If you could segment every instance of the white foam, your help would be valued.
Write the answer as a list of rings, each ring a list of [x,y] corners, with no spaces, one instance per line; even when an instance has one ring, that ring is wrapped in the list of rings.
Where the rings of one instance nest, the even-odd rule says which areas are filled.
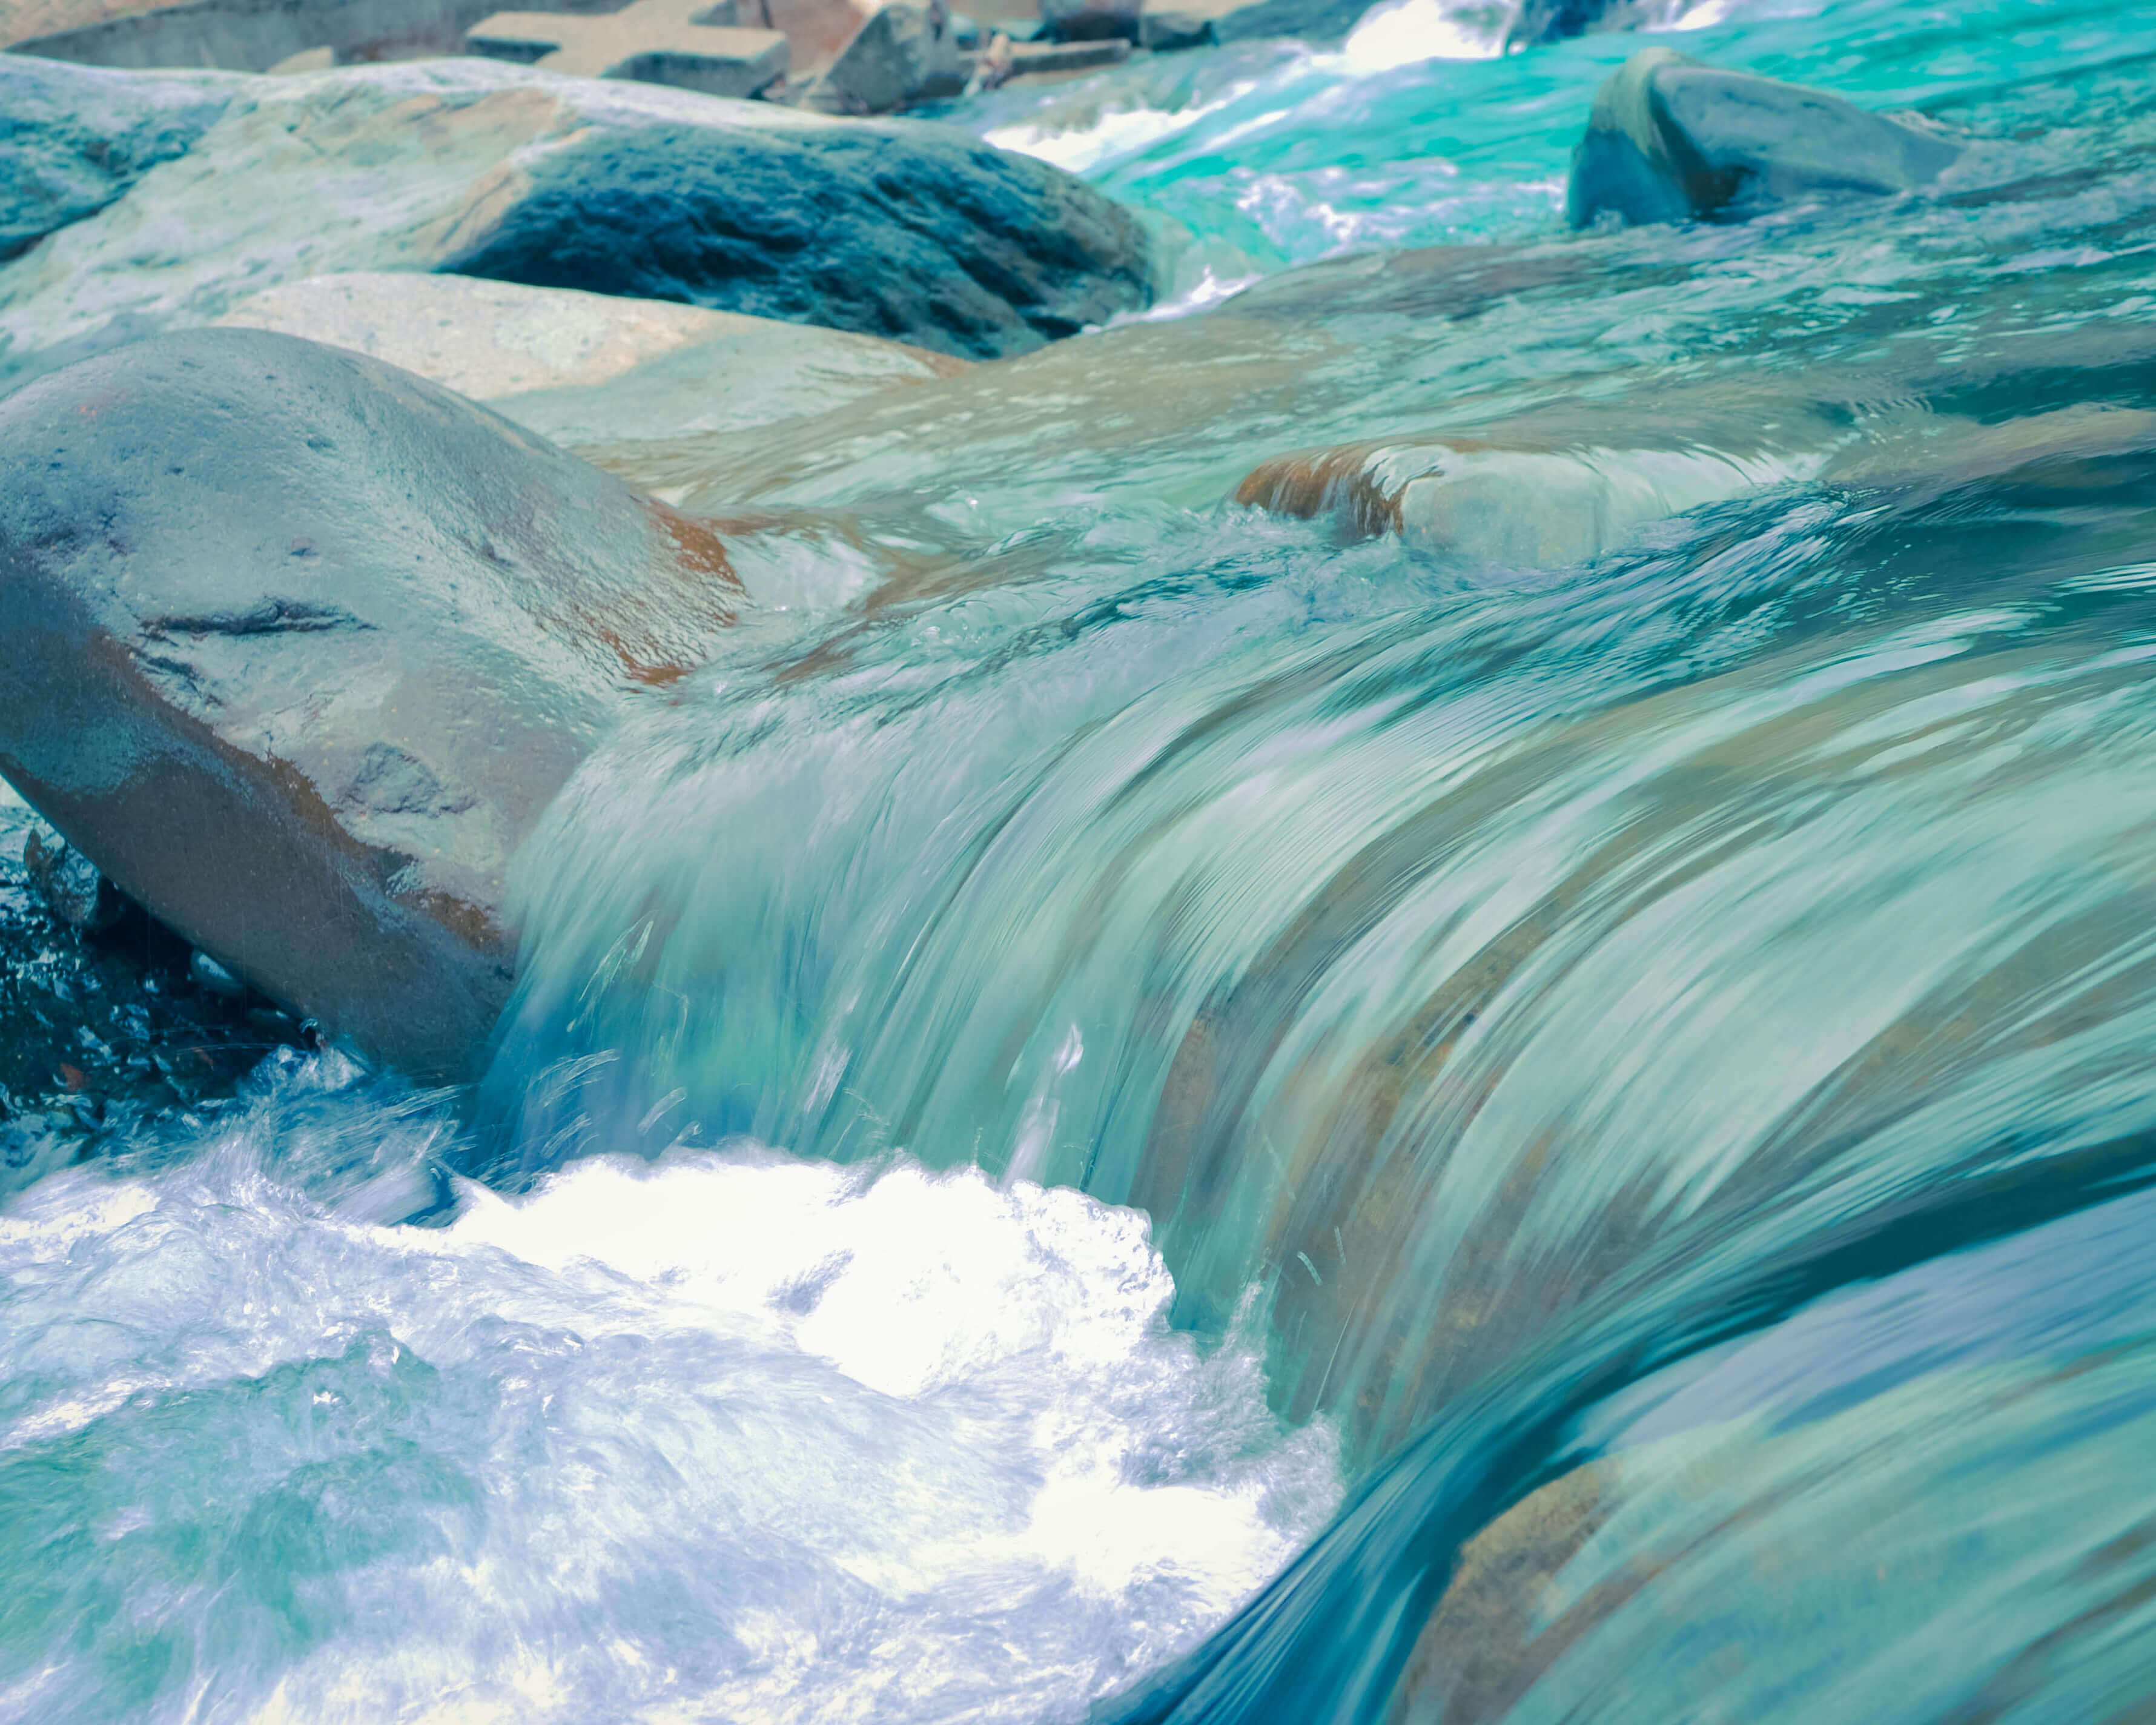
[[[1257,87],[1255,80],[1235,83],[1214,100],[1174,109],[1158,109],[1145,105],[1108,106],[1086,115],[1081,124],[1060,126],[1052,121],[1010,126],[986,131],[984,141],[998,147],[1034,157],[1081,176],[1139,154],[1162,141],[1195,127],[1207,117],[1232,105]]]
[[[1432,60],[1472,61],[1497,58],[1506,52],[1506,37],[1514,13],[1509,7],[1485,4],[1462,4],[1460,0],[1391,0],[1368,11],[1351,32],[1342,49],[1345,67],[1353,75],[1368,75]]]
[[[18,1589],[130,1597],[139,1630],[187,1650],[140,1717],[563,1721],[1064,1719],[1194,1641],[1286,1562],[1337,1501],[1336,1456],[1327,1432],[1283,1433],[1265,1408],[1255,1354],[1233,1345],[1202,1352],[1164,1324],[1173,1286],[1141,1216],[1065,1191],[896,1163],[874,1177],[750,1147],[577,1165],[519,1200],[466,1187],[449,1227],[377,1226],[338,1215],[266,1172],[289,1147],[264,1112],[185,1167],[116,1185],[74,1169],[34,1188],[0,1219],[0,1276],[13,1291],[0,1373],[17,1394],[0,1435],[0,1493],[17,1468],[42,1482],[54,1525],[95,1521],[100,1538],[13,1577]],[[97,1653],[58,1633],[49,1666],[22,1698],[30,1713],[59,1717],[101,1681]],[[100,1478],[131,1474],[125,1526],[96,1497]],[[56,1445],[97,1465],[54,1474]]]

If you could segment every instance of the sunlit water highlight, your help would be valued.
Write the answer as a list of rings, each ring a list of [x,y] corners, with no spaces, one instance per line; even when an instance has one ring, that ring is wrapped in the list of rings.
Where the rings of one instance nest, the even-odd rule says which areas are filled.
[[[28,1720],[483,1721],[1063,1719],[1201,1635],[1275,1569],[1332,1507],[1335,1464],[1322,1432],[1281,1435],[1246,1346],[1199,1352],[1162,1322],[1172,1290],[1141,1218],[1078,1195],[895,1164],[854,1173],[747,1148],[578,1165],[516,1201],[465,1184],[439,1226],[382,1223],[429,1191],[444,1125],[424,1107],[323,1084],[319,1062],[275,1083],[268,1098],[175,1165],[51,1177],[0,1216],[7,1322],[0,1335],[0,1540],[10,1554],[0,1651],[0,1715]]]

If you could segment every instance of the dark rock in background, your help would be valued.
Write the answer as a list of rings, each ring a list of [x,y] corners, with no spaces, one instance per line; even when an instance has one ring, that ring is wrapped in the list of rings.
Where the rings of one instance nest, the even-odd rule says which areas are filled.
[[[424,1080],[469,1076],[509,988],[516,946],[501,911],[508,859],[562,781],[637,688],[663,685],[706,659],[741,595],[711,533],[459,397],[362,356],[256,330],[181,333],[81,362],[0,400],[0,772],[125,892],[297,1019]]]
[[[966,85],[968,73],[956,26],[942,0],[919,6],[894,0],[869,17],[821,80],[817,92],[834,111],[866,114],[886,113],[923,102],[958,95]]]
[[[598,135],[547,158],[533,171],[531,185],[475,244],[444,261],[446,270],[506,281],[660,299],[871,334],[970,358],[1018,354],[1149,301],[1151,260],[1146,230],[1121,207],[1049,164],[998,151],[955,131],[898,121],[785,132],[674,126]]]
[[[294,78],[232,78],[229,107],[182,155],[162,163],[115,201],[0,266],[0,386],[162,330],[212,323],[243,300],[281,283],[336,271],[459,270],[504,280],[665,299],[896,338],[967,358],[1017,352],[1149,302],[1153,285],[1147,232],[1122,207],[1046,162],[998,151],[954,128],[912,121],[850,120],[633,82],[564,78],[500,63],[466,59],[363,67]],[[0,113],[51,75],[88,101],[144,80],[0,56]]]
[[[1507,45],[1515,48],[1543,44],[1583,34],[1599,28],[1623,28],[1652,20],[1641,0],[1522,0],[1507,34]]]
[[[1143,36],[1141,22],[1142,0],[1042,0],[1043,35],[1060,43],[1119,38],[1138,43]],[[1179,38],[1173,43],[1152,44],[1147,45],[1195,46],[1200,39],[1194,34],[1186,41]],[[1293,4],[1304,4],[1306,0],[1293,0]]]
[[[1373,8],[1373,0],[1041,0],[1049,29],[1063,39],[1079,39],[1089,33],[1127,33],[1142,47],[1164,52],[1250,39],[1297,37],[1315,41],[1344,38]],[[1539,45],[1598,28],[1625,28],[1645,20],[1646,8],[1639,0],[1522,0],[1502,29],[1505,44],[1510,50]]]
[[[1960,153],[1956,144],[1928,131],[1868,112],[1835,96],[1759,76],[1707,66],[1668,49],[1653,48],[1635,55],[1607,80],[1596,95],[1586,136],[1575,152],[1568,193],[1568,217],[1576,228],[1606,217],[1630,223],[1743,218],[1775,206],[1813,198],[1903,193],[1934,180]]]
[[[225,111],[239,80],[182,74],[151,78],[85,73],[21,57],[0,63],[0,261],[16,256],[44,237],[116,202],[151,167],[182,154]]]

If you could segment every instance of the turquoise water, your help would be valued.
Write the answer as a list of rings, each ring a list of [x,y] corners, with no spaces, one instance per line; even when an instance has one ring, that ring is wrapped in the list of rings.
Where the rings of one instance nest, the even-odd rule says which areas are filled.
[[[2102,115],[2046,87],[2092,71],[2138,82],[2141,58],[2156,52],[2156,19],[2138,7],[2041,0],[2002,5],[1928,6],[1902,0],[1722,0],[1662,9],[1658,28],[1599,33],[1508,54],[1480,20],[1492,9],[1424,0],[1397,9],[1379,5],[1345,42],[1319,46],[1267,42],[1147,60],[1055,87],[1010,89],[951,110],[947,116],[1007,146],[1043,155],[1152,216],[1183,249],[1178,287],[1232,282],[1350,250],[1541,239],[1560,217],[1568,161],[1599,80],[1643,44],[1666,45],[1715,64],[1830,89],[1869,108],[1914,108],[1969,120],[1995,136],[2063,122],[2102,125]],[[1387,62],[1431,51],[1489,57]]]
[[[1614,33],[1506,56],[1435,8],[1339,44],[1214,49],[974,101],[949,117],[1076,166],[1156,222],[1182,297],[1155,316],[814,420],[589,454],[726,526],[753,605],[720,660],[664,693],[584,768],[518,862],[525,978],[475,1108],[296,1061],[222,1124],[45,1178],[0,1212],[0,1509],[24,1558],[0,1599],[0,1716],[27,1719],[2084,1720],[2156,1705],[2146,1451],[2156,1407],[2156,18],[2117,7],[1852,5],[1676,17],[1659,43],[1925,113],[1969,150],[1925,197],[1786,211],[1744,227],[1563,234],[1561,176],[1598,79],[1641,39]],[[1373,69],[1418,41],[1481,55]]]

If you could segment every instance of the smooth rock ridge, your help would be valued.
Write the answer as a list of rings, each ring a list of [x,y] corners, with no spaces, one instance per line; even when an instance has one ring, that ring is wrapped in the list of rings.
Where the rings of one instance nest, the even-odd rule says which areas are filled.
[[[113,204],[156,165],[184,154],[225,111],[240,80],[212,74],[176,74],[151,79],[85,72],[24,56],[8,56],[0,65],[0,263],[15,257],[46,236]]]
[[[461,398],[362,356],[256,330],[183,332],[105,354],[34,382],[0,402],[0,772],[117,886],[234,973],[359,1052],[430,1081],[472,1076],[511,982],[516,942],[501,913],[509,859],[557,788],[639,688],[660,687],[707,658],[742,597],[716,536]]]
[[[819,327],[654,301],[439,275],[357,271],[321,276],[266,290],[240,303],[218,321],[222,325],[270,330],[356,351],[439,383],[564,446],[614,445],[742,429],[819,413],[880,392],[963,372],[968,362],[915,347]]]
[[[242,299],[285,281],[336,270],[452,270],[501,280],[664,300],[875,335],[970,358],[1017,353],[1150,302],[1153,269],[1147,232],[1129,212],[1050,164],[995,149],[953,128],[913,121],[844,120],[629,81],[569,79],[496,62],[464,59],[367,66],[288,78],[234,78],[230,105],[186,151],[141,177],[121,198],[0,267],[0,382],[166,329],[212,322]],[[0,110],[28,76],[59,75],[90,97],[131,75],[51,66],[0,54]]]
[[[1669,49],[1656,48],[1636,54],[1600,87],[1571,168],[1567,199],[1568,219],[1578,228],[1609,218],[1627,223],[1743,219],[1778,205],[1822,198],[1903,193],[1932,182],[1960,155],[1958,146],[1928,131],[1869,112],[1837,97],[1768,78],[1707,66]]]

